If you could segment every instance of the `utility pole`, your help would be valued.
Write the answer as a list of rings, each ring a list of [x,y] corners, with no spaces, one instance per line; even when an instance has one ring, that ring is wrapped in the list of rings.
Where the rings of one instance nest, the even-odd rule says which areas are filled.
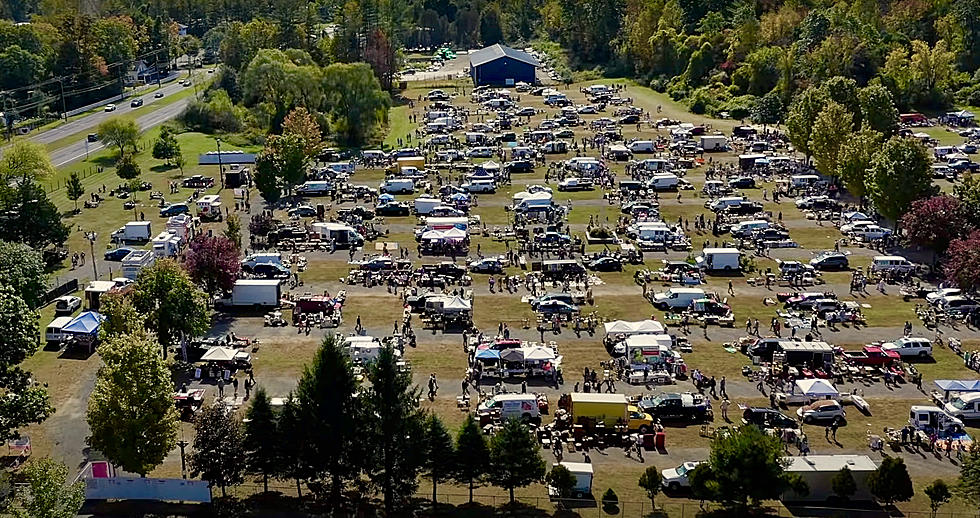
[[[189,444],[189,442],[183,439],[182,439],[177,443],[180,449],[181,457],[182,478],[185,479],[187,478],[187,473],[185,453],[185,449]]]
[[[218,157],[219,173],[220,187],[223,191],[224,187],[224,183],[223,170],[221,150],[220,148],[221,140],[220,138],[215,138],[217,146]]]
[[[98,280],[97,263],[95,254],[94,249],[94,243],[97,238],[97,233],[93,231],[84,235],[90,242],[91,259],[93,270],[94,280]]]
[[[68,117],[66,107],[66,102],[63,83],[63,78],[59,76],[58,80],[60,87],[61,97],[62,111],[64,122],[67,123],[68,121]]]

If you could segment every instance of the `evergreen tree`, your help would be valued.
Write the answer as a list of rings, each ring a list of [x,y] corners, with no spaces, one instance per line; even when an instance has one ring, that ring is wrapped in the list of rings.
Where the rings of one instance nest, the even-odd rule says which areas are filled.
[[[954,487],[957,495],[967,501],[975,508],[980,508],[980,449],[976,448],[972,448],[970,452],[963,460],[960,467],[960,474]]]
[[[73,171],[70,176],[65,185],[67,195],[69,200],[73,201],[74,205],[74,211],[78,213],[77,202],[84,193],[84,188],[79,177],[77,172]]]
[[[845,466],[832,478],[831,483],[832,489],[835,494],[836,495],[843,500],[847,500],[854,495],[857,489],[855,480],[850,469]]]
[[[262,475],[264,491],[268,493],[268,481],[270,476],[275,474],[280,461],[280,456],[277,446],[280,442],[277,418],[265,389],[260,387],[256,391],[246,414],[244,446],[246,451],[246,462],[250,473]]]
[[[364,400],[368,426],[368,442],[371,446],[372,461],[367,471],[369,478],[382,492],[386,515],[391,516],[399,504],[415,493],[418,486],[417,477],[425,460],[425,428],[424,415],[419,406],[420,392],[417,386],[413,386],[410,375],[405,372],[400,372],[393,349],[388,346],[383,348],[370,368],[368,376],[372,386]]]
[[[190,456],[190,465],[194,478],[198,476],[221,489],[222,496],[226,496],[226,487],[243,483],[247,457],[244,440],[245,438],[241,420],[221,404],[215,403],[205,407],[198,414],[195,421],[195,429],[194,450]]]
[[[511,504],[514,502],[514,489],[542,480],[545,474],[546,466],[544,461],[539,454],[539,446],[523,423],[516,419],[509,419],[490,441],[490,474],[494,484],[509,490]]]
[[[456,438],[456,461],[453,479],[458,483],[467,485],[469,493],[469,502],[472,504],[474,487],[482,483],[489,471],[489,460],[490,452],[488,443],[475,419],[471,414],[467,414],[466,418],[461,426]]]
[[[432,503],[434,509],[437,503],[437,483],[448,480],[452,474],[454,465],[456,461],[455,450],[452,439],[439,417],[431,413],[426,420],[425,427],[425,462],[424,467],[432,482]]]
[[[309,431],[306,425],[302,422],[301,411],[298,400],[290,393],[280,411],[277,423],[278,433],[273,439],[278,442],[279,462],[276,466],[276,477],[280,479],[294,479],[296,483],[297,496],[302,498],[302,481],[308,478],[312,472],[311,464],[306,455],[310,451],[307,441]]]
[[[908,501],[914,494],[913,484],[903,459],[895,457],[885,457],[877,470],[869,474],[867,478],[867,485],[872,494],[887,505],[902,501]]]

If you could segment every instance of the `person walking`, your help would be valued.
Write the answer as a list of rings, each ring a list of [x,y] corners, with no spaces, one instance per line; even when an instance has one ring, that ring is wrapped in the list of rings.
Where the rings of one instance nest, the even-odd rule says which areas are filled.
[[[730,402],[726,396],[720,405],[722,414],[722,418],[727,422],[729,421],[728,414],[727,414],[730,404]]]
[[[219,377],[217,384],[219,397],[224,397],[224,388],[225,384],[224,379]]]
[[[723,376],[722,377],[719,384],[719,393],[721,397],[727,400],[726,382],[726,378],[727,377]]]
[[[438,386],[436,378],[436,374],[432,373],[428,381],[428,395],[430,400],[434,400],[437,394]]]

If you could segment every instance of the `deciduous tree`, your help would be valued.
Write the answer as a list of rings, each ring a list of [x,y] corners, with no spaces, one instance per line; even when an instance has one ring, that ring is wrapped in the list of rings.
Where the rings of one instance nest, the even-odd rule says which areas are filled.
[[[91,431],[87,441],[91,447],[101,452],[115,465],[126,471],[144,476],[161,463],[176,444],[179,422],[173,399],[174,388],[168,367],[159,353],[160,346],[145,335],[115,335],[101,343],[98,350],[104,364],[98,373],[93,391],[90,395],[86,419]]]
[[[837,162],[837,175],[851,194],[859,198],[864,197],[866,190],[867,178],[873,156],[881,147],[882,138],[881,134],[863,128],[861,131],[851,134],[840,146]]]
[[[0,286],[8,287],[31,308],[37,308],[41,306],[43,298],[47,291],[47,275],[41,253],[24,244],[0,241]]]
[[[889,137],[895,133],[898,128],[899,114],[889,90],[880,84],[872,84],[860,90],[859,95],[862,119],[862,128],[875,131]]]
[[[173,259],[160,259],[152,265],[141,270],[134,285],[133,296],[134,305],[146,318],[146,326],[155,332],[163,348],[164,359],[167,355],[167,350],[174,340],[183,335],[192,337],[204,334],[210,327],[209,305],[206,294],[197,288],[185,270]]]
[[[26,183],[30,181],[39,181],[53,174],[55,170],[44,147],[34,142],[23,140],[14,143],[4,150],[3,156],[0,162],[0,179],[5,184],[9,184],[15,181],[19,183]]]
[[[115,165],[117,176],[124,180],[136,180],[141,174],[141,169],[134,156],[130,154],[121,156]]]
[[[117,118],[109,119],[99,124],[97,130],[100,140],[107,145],[119,147],[120,157],[124,155],[126,146],[132,147],[134,153],[136,152],[136,148],[140,134],[140,130],[135,121],[126,119]]]
[[[283,194],[289,194],[292,188],[304,179],[308,160],[305,151],[305,141],[296,135],[286,134],[269,138],[264,149],[257,157],[255,182],[257,187],[264,199],[271,203],[279,200]]]
[[[185,265],[190,276],[197,284],[202,286],[205,292],[212,296],[231,290],[240,272],[239,250],[235,243],[229,238],[201,233],[190,241],[185,258]]]
[[[0,218],[0,240],[27,244],[36,249],[43,249],[52,244],[61,245],[68,239],[69,229],[62,221],[61,213],[41,186],[33,181],[18,182],[15,186],[0,185],[0,211],[5,217]]]
[[[941,254],[945,252],[951,241],[968,234],[970,230],[970,225],[961,202],[957,198],[947,195],[939,195],[933,197],[920,199],[912,202],[908,210],[901,218],[901,225],[907,237],[911,242],[931,249],[937,253]]]
[[[19,518],[74,518],[81,508],[85,500],[85,483],[81,481],[70,483],[68,477],[69,473],[68,467],[61,463],[46,457],[30,460],[24,469],[27,486],[26,497],[21,501],[21,506],[14,508],[14,517]]]
[[[825,93],[820,89],[813,87],[809,87],[798,95],[790,106],[786,121],[788,135],[795,148],[808,158],[814,153],[810,146],[814,124],[826,101]]]
[[[76,171],[72,171],[65,185],[67,197],[74,203],[74,211],[78,213],[77,202],[85,192],[81,180]]]
[[[643,489],[644,489],[651,501],[652,506],[655,508],[655,497],[662,489],[662,476],[660,471],[654,466],[650,466],[645,469],[638,481],[638,486]]]
[[[933,186],[930,168],[932,161],[925,149],[919,142],[911,139],[893,137],[884,143],[881,149],[873,156],[869,173],[866,179],[866,192],[880,213],[895,222],[907,210],[913,201],[934,194],[937,189]]]
[[[100,297],[100,307],[99,311],[105,319],[102,323],[99,330],[101,339],[106,340],[111,337],[125,335],[145,335],[145,317],[137,311],[128,295],[117,293],[108,293]]]
[[[363,145],[380,124],[387,121],[387,111],[391,104],[390,96],[383,90],[376,76],[368,65],[361,63],[355,64],[331,64],[323,70],[323,86],[333,123],[333,128],[344,145],[355,146]]]
[[[852,121],[853,115],[842,105],[830,100],[825,106],[814,122],[809,145],[810,152],[814,159],[814,164],[818,171],[825,175],[835,175],[838,171],[839,150],[851,134],[853,125]]]
[[[0,393],[5,394],[0,400],[0,441],[5,442],[12,438],[18,437],[19,429],[30,424],[42,422],[53,412],[46,389],[32,379],[31,374],[18,366],[37,351],[40,340],[37,312],[31,309],[16,293],[12,287],[0,284]]]
[[[553,467],[546,475],[545,480],[549,487],[555,490],[559,499],[566,499],[571,497],[576,484],[576,479],[572,473],[564,465],[558,464]]]
[[[246,466],[246,453],[244,441],[245,437],[240,419],[221,403],[213,403],[204,407],[195,419],[195,436],[192,452],[189,459],[192,476],[199,477],[220,488],[223,496],[226,496],[226,487],[243,483]]]
[[[857,489],[855,480],[851,471],[848,467],[845,466],[835,474],[831,481],[831,485],[833,493],[843,500],[847,500],[854,495]]]
[[[159,136],[154,142],[152,153],[153,158],[164,160],[167,165],[181,152],[180,146],[177,140],[173,129],[169,126],[165,125],[161,128]]]
[[[539,446],[530,433],[529,429],[523,423],[516,419],[508,419],[503,426],[490,440],[490,462],[489,471],[493,484],[508,490],[512,504],[514,500],[514,489],[542,480],[546,471],[545,463],[539,453]]]
[[[952,494],[948,486],[944,480],[940,479],[936,479],[925,488],[924,493],[930,498],[930,508],[932,513],[932,517],[935,518],[940,508],[951,499]]]
[[[947,278],[954,280],[961,289],[972,290],[980,286],[980,231],[975,230],[965,238],[953,240],[947,250],[947,258],[943,269]]]

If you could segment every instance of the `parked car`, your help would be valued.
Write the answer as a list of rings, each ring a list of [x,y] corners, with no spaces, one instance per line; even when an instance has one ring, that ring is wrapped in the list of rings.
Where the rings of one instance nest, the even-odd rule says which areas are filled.
[[[799,425],[798,421],[783,414],[776,410],[767,408],[751,407],[746,409],[743,413],[742,421],[744,425],[753,425],[763,429],[783,429],[787,428],[794,429],[798,429]]]
[[[316,208],[310,205],[301,205],[296,207],[289,209],[288,214],[291,217],[317,217],[317,212]]]
[[[819,255],[810,260],[809,264],[818,270],[846,270],[849,266],[849,262],[847,256],[841,253],[836,252],[832,252]]]
[[[913,357],[926,358],[932,355],[933,351],[932,343],[929,339],[922,337],[914,337],[904,336],[896,340],[882,344],[882,349],[896,352],[902,357]]]
[[[823,421],[844,420],[846,413],[841,403],[835,400],[821,400],[802,407],[797,410],[797,416],[806,424],[811,424],[817,422]]]
[[[943,288],[926,295],[925,299],[929,304],[934,305],[939,303],[946,297],[958,296],[962,294],[962,290],[958,288]]]
[[[134,250],[131,248],[121,247],[105,252],[104,256],[104,260],[109,261],[121,261]]]
[[[182,186],[186,188],[211,188],[214,184],[214,178],[208,177],[201,175],[193,175],[193,176],[186,178],[182,181]]]
[[[475,273],[498,274],[503,272],[503,266],[499,260],[492,258],[486,258],[474,261],[469,263],[469,270]]]
[[[537,306],[536,311],[546,315],[563,314],[574,314],[579,312],[578,307],[574,305],[558,300],[550,300],[539,303]]]
[[[684,462],[684,463],[677,467],[662,470],[662,484],[664,488],[671,492],[677,492],[682,488],[690,486],[689,479],[689,474],[702,462],[694,461]]]
[[[406,216],[410,215],[411,209],[407,204],[400,202],[389,202],[375,207],[375,214],[379,216],[391,216],[395,217],[402,216]]]
[[[756,183],[754,178],[750,177],[739,177],[728,181],[729,188],[738,189],[747,189],[756,188]]]
[[[704,395],[687,392],[685,393],[664,393],[653,396],[644,396],[638,404],[641,410],[662,421],[701,422],[711,420],[712,412]]]
[[[395,263],[391,257],[381,256],[377,256],[358,263],[359,269],[363,270],[374,271],[391,270],[395,269]]]
[[[159,210],[159,215],[162,217],[168,217],[175,216],[181,214],[185,214],[189,213],[189,208],[187,204],[183,203],[174,203],[176,204],[171,204]]]
[[[596,271],[607,272],[618,271],[622,271],[623,267],[621,261],[614,257],[601,257],[590,262],[586,265],[588,269]]]
[[[265,279],[286,279],[290,277],[291,273],[290,269],[278,263],[259,263],[252,267],[252,274]]]
[[[81,307],[82,300],[79,297],[67,295],[55,299],[55,312],[57,315],[72,314]]]

